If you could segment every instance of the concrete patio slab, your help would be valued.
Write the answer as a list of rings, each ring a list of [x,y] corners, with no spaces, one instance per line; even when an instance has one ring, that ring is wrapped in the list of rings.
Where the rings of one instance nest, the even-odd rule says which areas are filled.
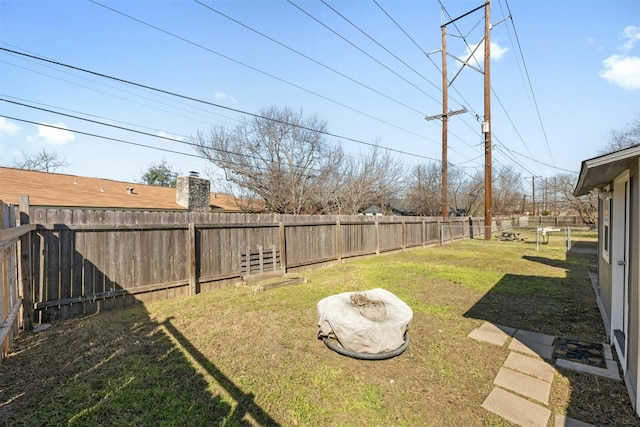
[[[515,333],[516,329],[499,325],[495,325],[489,322],[484,322],[480,327],[473,330],[468,336],[469,337],[479,341],[487,342],[494,345],[501,346]]]
[[[493,383],[498,386],[514,392],[526,397],[531,398],[548,405],[551,388],[551,383],[521,373],[504,367],[501,367]]]
[[[522,373],[547,382],[552,383],[556,371],[553,366],[541,360],[532,358],[515,352],[511,352],[502,366]]]
[[[490,322],[485,322],[478,328],[482,330],[483,330],[499,332],[503,332],[509,336],[513,336],[516,332],[516,328],[495,324],[494,324]]]
[[[562,415],[556,415],[554,419],[554,427],[597,427],[593,425],[585,422],[584,422]]]
[[[482,405],[483,408],[511,422],[524,427],[546,427],[551,414],[550,410],[542,406],[500,388],[494,388]]]
[[[530,331],[523,330],[519,330],[515,333],[514,337],[524,344],[535,343],[546,345],[553,345],[555,340],[555,336],[548,335]]]
[[[581,363],[571,361],[564,359],[556,359],[556,365],[563,368],[599,376],[619,381],[621,380],[616,360],[606,359],[606,369],[591,366]]]
[[[536,357],[540,357],[547,360],[551,360],[553,354],[554,346],[536,342],[530,341],[532,342],[525,343],[514,337],[509,346],[510,350],[525,354],[531,356]]]

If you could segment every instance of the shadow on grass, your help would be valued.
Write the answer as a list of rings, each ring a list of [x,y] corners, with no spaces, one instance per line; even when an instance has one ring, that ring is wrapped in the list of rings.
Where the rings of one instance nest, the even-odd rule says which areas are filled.
[[[193,359],[208,373],[213,377],[220,386],[224,388],[237,403],[235,410],[229,415],[229,420],[240,425],[244,424],[243,419],[248,413],[260,426],[278,426],[278,423],[254,401],[254,395],[250,393],[245,393],[229,378],[222,372],[204,355],[194,346],[171,323],[171,319],[168,319],[162,323],[168,332]]]
[[[24,333],[20,336],[14,353],[0,365],[0,425],[49,426],[66,425],[211,426],[278,425],[271,417],[203,355],[168,321],[161,323],[153,322],[142,305],[131,308],[53,323],[50,329],[37,333]],[[213,395],[206,378],[196,369],[185,353],[194,359],[231,396]],[[249,421],[245,415],[253,416]]]
[[[597,305],[593,288],[588,275],[588,267],[592,254],[576,254],[569,252],[565,260],[561,260],[536,256],[523,256],[525,260],[564,270],[564,277],[552,277],[506,274],[472,307],[463,316],[480,319],[501,325],[558,336],[572,337],[592,341],[603,342],[607,338]]]

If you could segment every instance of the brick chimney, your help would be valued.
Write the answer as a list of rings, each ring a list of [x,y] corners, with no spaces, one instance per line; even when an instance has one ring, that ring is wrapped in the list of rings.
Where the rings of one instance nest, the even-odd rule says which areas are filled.
[[[190,172],[189,176],[178,177],[176,185],[176,203],[186,208],[190,211],[210,211],[210,181],[199,177],[197,172]]]

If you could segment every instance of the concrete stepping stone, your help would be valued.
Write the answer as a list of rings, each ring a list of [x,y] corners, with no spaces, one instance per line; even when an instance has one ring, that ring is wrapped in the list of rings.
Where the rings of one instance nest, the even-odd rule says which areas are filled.
[[[495,387],[482,404],[483,408],[511,422],[519,425],[523,427],[547,427],[549,419],[551,415],[551,411],[544,407],[503,389]]]
[[[510,350],[526,354],[532,356],[540,357],[551,361],[554,348],[553,344],[555,340],[554,336],[523,330],[519,330],[515,333],[514,337],[509,346]]]
[[[552,384],[553,381],[555,372],[556,372],[555,368],[542,360],[532,358],[528,356],[513,352],[511,351],[503,365],[505,367],[525,374]]]
[[[547,405],[549,404],[549,397],[551,389],[551,383],[530,376],[504,367],[501,367],[493,383],[495,385],[536,400]]]
[[[493,324],[489,322],[484,322],[480,327],[473,330],[468,336],[469,337],[479,341],[487,342],[494,345],[501,346],[516,332],[516,329],[504,326]]]
[[[514,337],[525,344],[530,343],[538,343],[546,345],[553,345],[555,340],[555,336],[548,335],[530,331],[523,330],[519,330],[515,333]]]
[[[595,427],[594,425],[584,422],[562,415],[556,415],[554,419],[554,427]]]

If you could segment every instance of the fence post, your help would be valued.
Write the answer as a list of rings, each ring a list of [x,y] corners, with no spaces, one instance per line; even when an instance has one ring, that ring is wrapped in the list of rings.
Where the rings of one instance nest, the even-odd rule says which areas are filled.
[[[22,303],[22,321],[24,330],[28,331],[33,329],[34,316],[33,303],[33,289],[34,283],[31,271],[32,265],[32,238],[31,240],[32,232],[20,237],[20,258],[19,262],[20,266]],[[21,195],[19,198],[19,224],[22,225],[30,223],[29,213],[30,209],[29,204],[29,195]]]
[[[375,218],[376,238],[376,255],[379,255],[380,253],[380,238],[379,221],[378,217]]]
[[[196,239],[196,228],[194,223],[188,223],[188,270],[190,293],[192,295],[199,293],[198,287],[197,272],[197,255],[198,255]]]
[[[341,231],[341,222],[338,218],[336,221],[336,253],[337,261],[340,262],[342,261],[341,246],[341,236],[342,238]]]
[[[406,223],[404,219],[402,219],[402,250],[404,251],[406,250],[407,242],[407,236]]]
[[[287,265],[286,242],[286,232],[285,225],[282,221],[279,224],[279,237],[280,251],[281,267],[284,274],[288,273],[287,272]]]
[[[1,261],[0,271],[2,274],[0,280],[2,287],[2,307],[0,307],[0,320],[4,321],[10,314],[9,299],[9,279],[7,269],[6,251],[4,249],[1,254]],[[12,336],[9,332],[2,341],[2,348],[0,358],[2,358],[9,353],[10,347],[10,340]],[[0,231],[5,227],[4,206],[2,200],[0,200]]]

